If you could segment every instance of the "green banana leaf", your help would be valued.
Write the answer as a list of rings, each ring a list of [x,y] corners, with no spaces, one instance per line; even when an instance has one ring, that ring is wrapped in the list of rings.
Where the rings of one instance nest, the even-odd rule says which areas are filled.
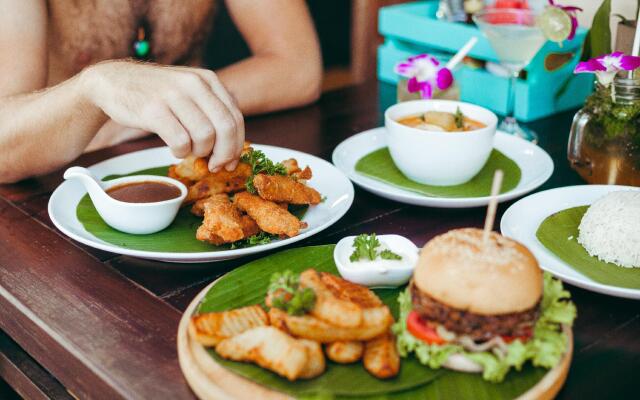
[[[503,383],[493,384],[482,380],[481,375],[460,373],[444,370],[434,370],[422,365],[412,356],[402,360],[401,371],[398,377],[388,380],[379,380],[369,375],[360,364],[342,365],[328,362],[326,373],[314,379],[291,382],[253,364],[236,362],[222,359],[211,350],[210,354],[219,363],[235,373],[259,384],[299,398],[323,398],[410,399],[472,399],[477,400],[492,399],[512,399],[525,392],[541,379],[547,371],[527,365],[519,372],[510,374]],[[197,309],[196,313],[221,311],[254,304],[263,303],[270,277],[273,272],[287,270],[301,272],[308,268],[338,274],[333,259],[334,244],[291,249],[249,263],[230,272],[219,280],[205,296]],[[400,289],[380,289],[375,291],[396,317],[398,313],[397,299]]]
[[[202,218],[191,215],[189,207],[182,207],[173,223],[165,229],[157,233],[145,235],[133,235],[116,230],[105,223],[96,210],[89,196],[85,195],[78,204],[76,211],[77,217],[87,231],[96,237],[106,242],[125,248],[146,251],[185,253],[194,252],[205,252],[229,250],[231,245],[217,246],[197,240],[195,236],[197,230],[202,222]],[[110,175],[104,178],[104,181],[132,175],[150,175],[167,176],[168,166],[136,171],[125,175]],[[302,219],[308,207],[295,207],[291,206],[290,211],[299,218]]]
[[[620,267],[614,264],[601,261],[597,258],[589,255],[582,245],[577,241],[578,235],[578,228],[584,214],[589,206],[581,206],[563,210],[548,217],[542,222],[536,233],[537,238],[545,247],[575,270],[595,281],[603,284],[625,288],[640,289],[640,268],[628,268]]]
[[[452,186],[436,186],[421,184],[413,181],[406,177],[396,166],[391,157],[389,150],[385,147],[377,150],[363,157],[356,163],[355,170],[366,176],[400,188],[430,197],[464,198],[489,196],[494,173],[498,169],[503,169],[504,175],[501,193],[508,192],[517,186],[521,178],[521,171],[518,164],[499,151],[494,149],[485,165],[477,175],[469,181],[463,184]]]

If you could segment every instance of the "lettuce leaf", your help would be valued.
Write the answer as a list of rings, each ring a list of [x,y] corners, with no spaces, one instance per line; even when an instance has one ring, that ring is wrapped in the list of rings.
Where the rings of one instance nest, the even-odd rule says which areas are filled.
[[[512,368],[519,371],[526,362],[530,360],[534,366],[548,368],[556,366],[567,349],[567,337],[562,331],[562,325],[571,326],[576,316],[576,309],[574,304],[569,301],[570,293],[564,289],[562,283],[545,272],[543,296],[541,304],[541,315],[534,328],[533,337],[527,341],[515,340],[506,346],[506,353],[490,350],[482,352],[468,352],[461,346],[456,344],[430,345],[414,337],[406,328],[407,315],[412,311],[411,295],[408,288],[399,295],[398,300],[400,313],[399,318],[392,328],[397,337],[397,345],[399,353],[402,357],[406,357],[413,352],[421,363],[435,369],[440,368],[450,355],[456,353],[463,354],[483,367],[483,378],[488,381],[495,382],[501,382]]]

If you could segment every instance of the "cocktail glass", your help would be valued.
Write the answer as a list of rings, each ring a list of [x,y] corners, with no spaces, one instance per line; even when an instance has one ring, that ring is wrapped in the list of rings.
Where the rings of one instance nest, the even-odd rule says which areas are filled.
[[[511,78],[508,102],[507,115],[501,123],[498,129],[536,143],[538,138],[534,132],[527,128],[521,127],[514,116],[515,96],[515,86],[520,73],[525,68],[547,40],[542,31],[537,25],[538,13],[532,10],[514,9],[486,9],[473,15],[473,20],[488,39],[491,45],[498,56],[501,65],[507,69]]]

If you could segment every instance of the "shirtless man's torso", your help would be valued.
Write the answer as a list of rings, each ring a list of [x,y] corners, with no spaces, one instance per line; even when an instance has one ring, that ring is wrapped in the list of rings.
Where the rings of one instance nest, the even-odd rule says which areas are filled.
[[[105,60],[134,57],[133,44],[137,38],[139,28],[145,27],[145,39],[151,43],[150,59],[160,64],[187,65],[195,66],[200,64],[202,44],[210,28],[216,2],[211,0],[49,0],[48,49],[49,66],[47,86],[54,85],[75,75],[88,65]]]

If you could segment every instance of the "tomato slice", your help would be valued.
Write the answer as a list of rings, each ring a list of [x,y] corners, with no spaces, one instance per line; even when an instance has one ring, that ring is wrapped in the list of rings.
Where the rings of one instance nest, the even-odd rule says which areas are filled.
[[[417,312],[411,311],[407,318],[407,328],[410,333],[415,337],[429,344],[436,344],[438,345],[446,343],[446,341],[438,335],[437,331],[430,325],[424,322],[419,316]]]
[[[528,330],[525,335],[515,336],[502,336],[503,341],[508,344],[518,339],[519,339],[523,342],[525,342],[529,340],[533,336],[533,332],[532,330]]]

